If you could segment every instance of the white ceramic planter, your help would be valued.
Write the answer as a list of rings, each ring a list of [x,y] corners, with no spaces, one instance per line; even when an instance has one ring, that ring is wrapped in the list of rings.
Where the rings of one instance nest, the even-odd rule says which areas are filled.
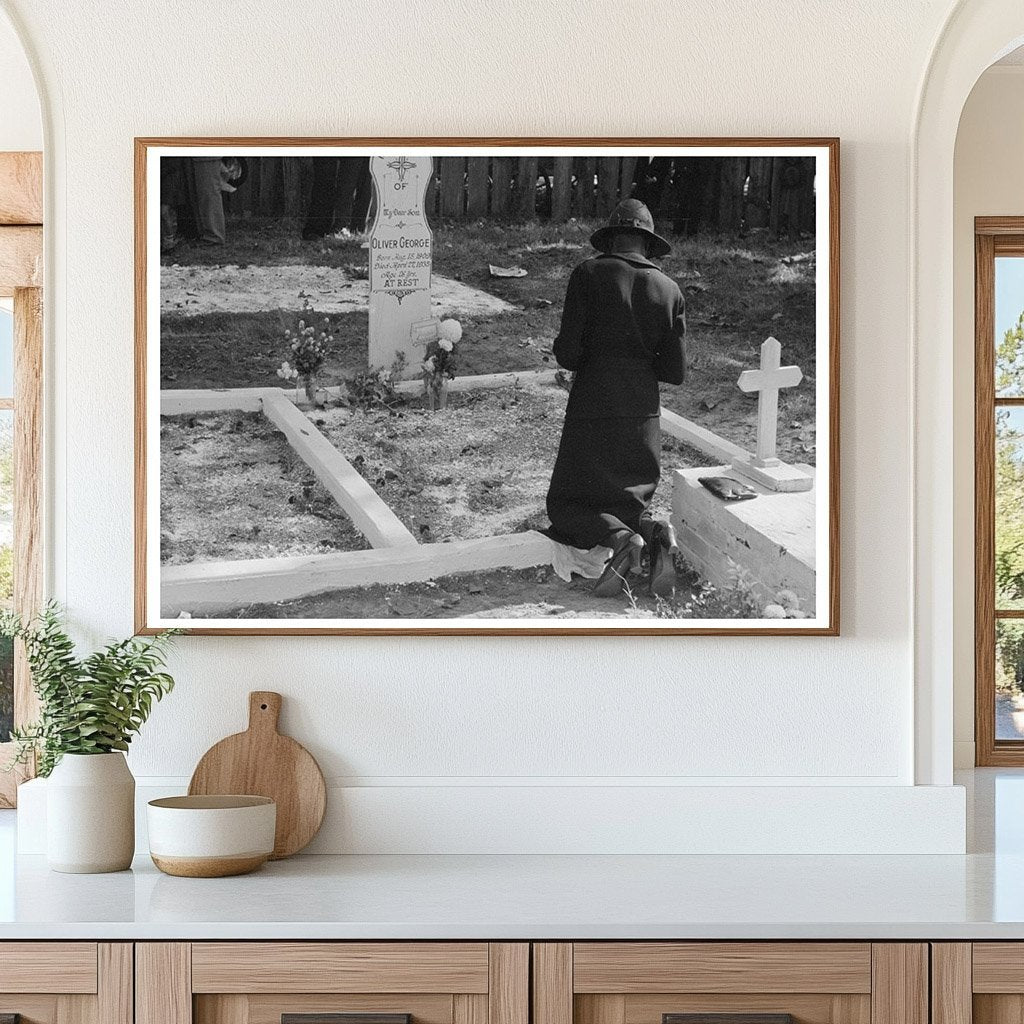
[[[65,754],[47,780],[47,862],[54,871],[73,873],[100,873],[124,870],[130,867],[134,852],[135,829],[134,818],[135,782],[122,753],[89,755]]]

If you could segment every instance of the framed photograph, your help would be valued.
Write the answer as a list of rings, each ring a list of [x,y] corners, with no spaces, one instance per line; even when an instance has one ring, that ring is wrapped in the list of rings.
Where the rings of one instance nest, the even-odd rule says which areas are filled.
[[[140,633],[177,625],[201,633],[478,634],[838,634],[838,501],[839,144],[837,139],[353,139],[145,138],[136,140],[136,616]]]

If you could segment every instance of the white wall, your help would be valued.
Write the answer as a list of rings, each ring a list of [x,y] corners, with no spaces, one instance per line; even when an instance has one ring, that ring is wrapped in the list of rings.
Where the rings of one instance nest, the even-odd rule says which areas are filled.
[[[592,786],[596,784],[907,786],[913,782],[914,689],[911,614],[911,412],[907,164],[915,95],[947,2],[831,4],[792,0],[752,8],[742,0],[715,0],[695,9],[669,0],[554,5],[515,0],[501,5],[419,0],[388,7],[369,2],[224,3],[214,18],[207,5],[6,1],[40,61],[54,126],[48,194],[53,587],[87,637],[129,632],[132,625],[132,137],[136,135],[397,135],[401,134],[838,135],[843,139],[842,402],[842,638],[838,639],[508,639],[198,638],[181,640],[173,666],[179,685],[132,751],[132,768],[142,776],[179,780],[211,741],[240,726],[247,689],[280,688],[288,698],[285,727],[308,742],[332,780],[382,792],[402,788],[421,802],[487,784]]]
[[[37,151],[43,148],[42,126],[36,87],[25,51],[13,28],[4,16],[0,15],[0,151]]]
[[[955,503],[954,672],[955,736],[957,766],[966,768],[974,764],[974,630],[973,626],[974,524],[974,217],[986,215],[1024,215],[1024,66],[1018,64],[992,67],[979,78],[963,110],[956,142],[954,170],[955,206],[954,235],[955,254],[954,333],[954,499]]]

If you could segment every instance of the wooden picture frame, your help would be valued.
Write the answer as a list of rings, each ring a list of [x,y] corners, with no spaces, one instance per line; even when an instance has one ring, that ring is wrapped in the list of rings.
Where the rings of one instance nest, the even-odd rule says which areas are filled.
[[[315,635],[757,635],[836,636],[839,632],[839,369],[839,140],[834,138],[385,138],[136,138],[135,142],[135,326],[136,348],[135,463],[135,630],[147,635],[173,624],[198,634]],[[228,156],[369,154],[376,150],[461,158],[492,155],[492,189],[496,187],[499,157],[569,159],[582,154],[599,166],[602,160],[651,153],[734,160],[779,155],[813,158],[816,274],[816,343],[815,416],[819,431],[817,461],[828,470],[815,487],[812,578],[817,580],[812,610],[803,619],[636,619],[530,619],[523,622],[458,619],[322,619],[229,619],[201,609],[225,604],[237,589],[241,563],[216,563],[216,569],[175,573],[176,585],[195,602],[193,585],[206,587],[198,605],[185,599],[161,603],[160,577],[159,540],[152,526],[161,508],[152,483],[160,411],[153,406],[159,381],[159,292],[160,272],[153,270],[159,249],[159,199],[154,180],[161,156],[203,154],[220,149]],[[174,412],[223,410],[260,411],[282,432],[355,522],[380,525],[379,500],[342,459],[338,462],[307,429],[308,420],[267,388],[248,388],[227,406],[223,397],[209,400],[161,391],[161,408]],[[466,552],[469,566],[536,565],[537,541],[522,534],[499,538],[503,561],[496,561],[495,546],[483,541],[450,546],[449,551]],[[690,421],[663,415],[661,429],[689,444],[709,444],[723,464],[748,453],[730,442],[716,445],[713,435]],[[468,163],[464,197],[461,171],[457,185],[437,184],[439,210],[452,196],[470,210],[481,178]],[[388,548],[359,553],[372,565],[398,563]],[[553,205],[569,201],[556,181],[551,187]],[[259,593],[270,592],[269,571],[263,566]],[[742,206],[748,182],[743,180],[732,195]],[[421,549],[405,548],[412,560],[434,557]],[[489,377],[523,376],[517,372]]]

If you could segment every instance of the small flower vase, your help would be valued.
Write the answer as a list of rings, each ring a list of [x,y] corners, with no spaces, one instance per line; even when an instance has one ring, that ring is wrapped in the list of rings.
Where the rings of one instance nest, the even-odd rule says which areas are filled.
[[[135,781],[121,752],[85,755],[65,753],[49,777],[46,786],[47,808],[47,863],[53,871],[70,873],[102,873],[126,870],[130,867],[134,853],[135,833],[134,813]]]
[[[433,412],[446,409],[448,400],[448,384],[447,380],[443,379],[438,383],[429,385],[427,389],[428,405],[429,409]]]
[[[316,406],[317,402],[318,383],[316,374],[309,374],[303,381],[306,400],[312,405]]]

